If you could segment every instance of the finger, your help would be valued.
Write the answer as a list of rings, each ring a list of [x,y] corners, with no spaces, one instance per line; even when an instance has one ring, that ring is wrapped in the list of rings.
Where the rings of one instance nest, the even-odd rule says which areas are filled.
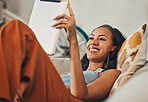
[[[64,14],[60,15],[59,15],[52,20],[66,19],[69,20],[69,16]]]
[[[69,23],[68,22],[64,20],[61,20],[57,22],[53,25],[51,26],[54,27],[58,25],[65,24]]]
[[[65,28],[66,30],[67,26],[66,24],[62,24],[54,26],[54,28],[58,29]]]
[[[68,7],[70,16],[74,16],[74,13],[70,5],[70,0],[68,0]]]

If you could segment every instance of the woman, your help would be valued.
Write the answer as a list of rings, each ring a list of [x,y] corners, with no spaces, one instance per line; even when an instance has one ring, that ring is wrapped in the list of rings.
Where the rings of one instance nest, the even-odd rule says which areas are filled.
[[[76,35],[75,20],[74,15],[71,8],[68,3],[68,7],[70,16],[65,15],[61,15],[57,16],[54,20],[60,20],[51,27],[58,29],[65,28],[70,47],[70,90],[65,86],[60,76],[56,70],[53,64],[47,55],[39,44],[33,32],[26,25],[19,21],[15,20],[8,23],[4,25],[0,28],[0,67],[0,100],[4,100],[13,101],[16,95],[17,94],[21,101],[32,102],[72,102],[91,101],[100,100],[108,95],[113,84],[121,72],[115,69],[106,70],[101,73],[99,78],[92,82],[86,85],[81,64],[79,53],[79,49]],[[89,61],[89,65],[87,70],[95,71],[99,68],[105,68],[110,69],[107,66],[110,61],[109,55],[115,51],[115,50],[121,48],[116,43],[115,39],[112,40],[113,36],[111,31],[105,27],[99,27],[93,31],[90,37],[89,41],[87,45],[87,56]]]
[[[97,79],[95,78],[98,78],[98,72],[100,72],[110,69],[116,69],[117,59],[117,54],[122,44],[125,39],[120,32],[120,31],[115,28],[113,28],[109,25],[104,25],[100,26],[93,30],[89,37],[89,42],[87,43],[87,47],[88,47],[89,44],[92,47],[94,47],[94,49],[90,49],[91,51],[87,48],[87,53],[84,56],[81,61],[84,72],[83,72],[86,84],[87,84]],[[101,33],[100,30],[100,29],[105,28],[108,29],[111,33],[111,38],[113,42],[110,42],[111,45],[112,43],[114,47],[115,45],[115,49],[107,54],[107,57],[100,58],[102,57],[99,55],[95,55],[95,52],[97,53],[98,51],[96,50],[100,48],[97,48],[105,45],[109,45],[110,44],[104,44],[107,43],[106,38],[108,36],[105,36],[106,32],[104,32],[105,30],[103,29],[103,30],[102,34],[98,35],[94,33],[96,32],[94,31],[98,31],[98,34]],[[90,55],[89,52],[92,52],[95,57],[99,57],[99,59],[103,60],[103,61],[102,65],[100,62],[97,64],[101,64],[100,67],[100,68],[96,66],[96,69],[88,69],[93,67],[91,65],[92,61],[89,58]],[[64,81],[64,82],[69,89],[70,87],[70,83],[67,81],[69,81],[68,77],[69,79],[70,74],[66,75],[61,75]],[[98,36],[97,39],[98,39],[97,42],[93,43],[91,42],[94,38],[94,36]],[[90,70],[92,71],[94,72],[90,72]],[[108,46],[104,46],[106,47]],[[106,49],[105,51],[107,51]],[[87,69],[87,73],[86,71]],[[97,76],[96,74],[97,72]],[[101,53],[102,55],[102,52]]]

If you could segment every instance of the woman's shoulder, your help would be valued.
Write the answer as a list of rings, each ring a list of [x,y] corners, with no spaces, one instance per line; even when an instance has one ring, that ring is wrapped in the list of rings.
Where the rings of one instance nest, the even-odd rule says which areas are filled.
[[[116,75],[116,76],[120,75],[121,71],[116,69],[110,69],[105,71],[102,73],[107,74]]]
[[[105,71],[112,72],[122,72],[120,70],[114,69],[109,69]]]

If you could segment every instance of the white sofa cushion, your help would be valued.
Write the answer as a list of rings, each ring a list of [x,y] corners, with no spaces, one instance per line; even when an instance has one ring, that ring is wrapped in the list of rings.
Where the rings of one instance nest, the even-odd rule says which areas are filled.
[[[107,102],[148,102],[148,96],[147,98],[148,92],[148,64],[146,64],[143,68],[139,69],[129,81],[125,84],[117,91],[109,98]]]

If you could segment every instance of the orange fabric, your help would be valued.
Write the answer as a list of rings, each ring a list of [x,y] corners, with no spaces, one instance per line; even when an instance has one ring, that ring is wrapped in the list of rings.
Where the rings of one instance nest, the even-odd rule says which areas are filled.
[[[17,92],[18,92],[21,97],[27,102],[79,102],[81,101],[73,97],[72,96],[69,92],[69,91],[65,86],[53,64],[48,56],[44,51],[38,42],[34,34],[28,26],[21,22],[17,20],[13,20],[4,25],[0,28],[0,99],[5,99],[11,101],[13,101],[15,97]]]

